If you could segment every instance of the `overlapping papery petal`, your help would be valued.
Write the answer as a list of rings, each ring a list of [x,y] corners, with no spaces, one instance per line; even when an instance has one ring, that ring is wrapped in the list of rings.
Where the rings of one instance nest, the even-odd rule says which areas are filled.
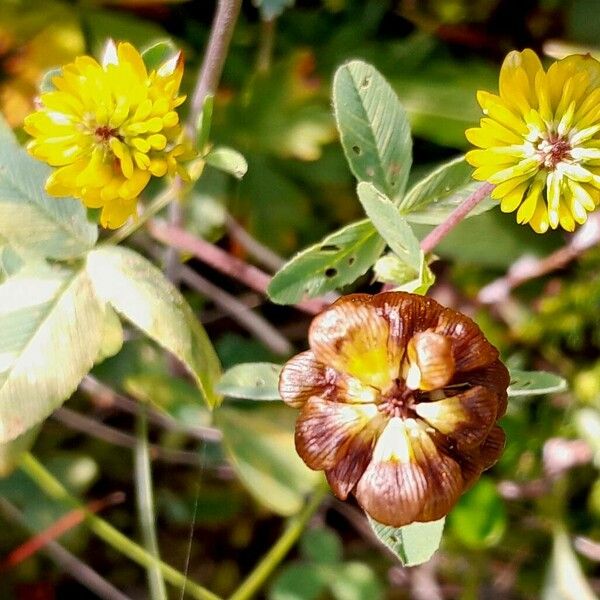
[[[479,127],[467,130],[466,138],[479,149],[467,153],[466,160],[476,168],[473,177],[496,185],[491,197],[499,200],[502,212],[515,212],[519,223],[528,224],[538,233],[561,227],[569,231],[586,221],[588,213],[596,209],[600,200],[600,64],[589,55],[573,55],[553,63],[546,73],[537,55],[531,50],[509,52],[502,66],[499,79],[499,95],[483,91],[478,92],[477,99],[484,113]]]
[[[449,511],[461,495],[501,454],[505,436],[496,423],[506,410],[508,372],[499,360],[497,351],[470,319],[421,296],[396,291],[372,296],[363,294],[344,297],[314,319],[309,332],[310,350],[294,357],[285,365],[280,378],[280,394],[287,403],[302,409],[295,428],[297,451],[310,468],[324,470],[334,493],[344,500],[352,491],[361,505],[373,518],[388,525],[399,526],[412,522],[438,519]]]
[[[183,70],[181,54],[177,54],[158,69],[148,72],[140,54],[130,43],[107,44],[101,64],[89,56],[82,56],[64,67],[52,80],[55,90],[43,93],[39,99],[40,109],[25,119],[25,129],[33,138],[28,145],[28,152],[56,168],[45,185],[48,193],[55,196],[75,196],[90,208],[101,208],[101,222],[104,227],[117,228],[135,213],[138,197],[153,176],[176,175],[188,176],[181,162],[192,157],[191,146],[184,138],[176,108],[186,99],[178,93]]]

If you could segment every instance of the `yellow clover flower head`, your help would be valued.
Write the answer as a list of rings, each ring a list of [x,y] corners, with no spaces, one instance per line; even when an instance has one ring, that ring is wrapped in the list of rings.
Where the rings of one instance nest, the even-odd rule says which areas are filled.
[[[466,160],[476,168],[472,177],[496,185],[491,196],[501,201],[501,211],[506,212],[517,211],[517,221],[522,224],[528,223],[536,232],[542,233],[560,226],[569,232],[586,221],[588,212],[595,210],[600,201],[600,63],[588,55],[572,55],[554,63],[545,71],[537,55],[530,49],[508,53],[501,68],[499,80],[499,95],[478,91],[477,99],[485,115],[480,122],[480,127],[467,130],[466,139],[479,148],[466,153]]]
[[[189,144],[185,140],[176,108],[186,99],[178,94],[183,71],[182,55],[178,53],[155,70],[148,71],[139,52],[131,44],[108,42],[101,63],[88,56],[81,56],[62,68],[61,73],[52,79],[55,90],[43,93],[39,100],[39,109],[25,119],[25,129],[33,138],[28,145],[28,151],[35,157],[57,168],[47,180],[46,191],[53,196],[75,196],[89,208],[101,208],[101,225],[110,228],[118,228],[136,211],[137,199],[153,175],[158,177],[177,174],[187,177],[180,161],[189,158]]]

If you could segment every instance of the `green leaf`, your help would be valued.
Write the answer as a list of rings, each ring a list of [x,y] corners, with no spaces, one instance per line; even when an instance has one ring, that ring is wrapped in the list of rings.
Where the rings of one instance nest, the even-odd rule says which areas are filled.
[[[334,576],[329,582],[329,586],[336,600],[381,600],[384,596],[384,589],[375,572],[366,564],[357,562],[350,562],[335,568]]]
[[[157,70],[160,66],[178,53],[178,49],[170,39],[165,39],[156,42],[145,49],[141,53],[142,58],[148,71]]]
[[[70,270],[46,267],[38,264],[23,269],[0,286],[0,337],[0,443],[14,439],[44,419],[68,397],[91,368],[100,351],[105,313],[105,304],[98,299],[85,269]]]
[[[366,213],[379,233],[396,254],[413,272],[415,276],[420,272],[423,256],[419,243],[409,224],[401,215],[393,203],[383,194],[376,189],[371,183],[362,182],[357,185],[358,197]]]
[[[115,310],[184,363],[191,373],[209,406],[215,406],[220,400],[213,387],[220,374],[219,361],[206,333],[179,291],[168,281],[159,269],[137,253],[122,247],[103,247],[88,253],[87,269],[99,295],[111,304]]]
[[[216,386],[217,391],[224,396],[252,400],[282,400],[278,390],[279,376],[282,366],[274,363],[258,362],[260,363],[245,363],[234,366],[225,372]]]
[[[384,243],[368,220],[363,220],[349,225],[326,237],[320,242],[306,249],[295,256],[278,271],[271,281],[267,291],[272,301],[281,304],[294,304],[306,296],[315,297],[352,283],[372,266],[383,250]]]
[[[299,563],[289,565],[283,569],[273,582],[268,595],[269,600],[316,600],[320,597],[327,583],[328,578],[327,573],[316,564],[308,564]]]
[[[467,164],[462,156],[442,165],[412,187],[399,204],[400,212],[411,222],[436,225],[444,221],[453,210],[483,184],[472,179],[473,168]],[[485,212],[499,204],[489,197],[479,203],[469,214],[469,217]]]
[[[414,566],[428,561],[437,550],[440,544],[445,521],[445,517],[436,521],[421,523],[417,522],[398,528],[383,525],[368,516],[369,522],[377,538],[397,556],[404,566]]]
[[[376,280],[383,283],[388,283],[394,285],[395,290],[424,295],[435,282],[435,277],[428,264],[425,257],[422,252],[419,272],[417,273],[396,255],[392,253],[388,253],[378,259],[373,268]]]
[[[567,383],[563,378],[556,374],[543,371],[525,371],[511,368],[510,373],[511,380],[508,390],[509,397],[540,395],[562,392],[567,389]]]
[[[258,502],[280,515],[289,516],[298,512],[303,507],[305,495],[313,488],[320,476],[317,472],[309,470],[296,453],[294,445],[294,431],[295,413],[286,406],[269,404],[250,409],[240,409],[222,405],[215,413],[215,422],[222,431],[224,446],[241,481]]]
[[[501,539],[506,529],[507,523],[507,517],[504,504],[497,491],[495,483],[490,478],[482,478],[476,485],[463,496],[448,517],[449,525],[453,534],[467,547],[475,550],[479,550],[495,546]]]
[[[248,169],[248,165],[243,155],[234,149],[227,147],[218,147],[211,150],[204,158],[208,164],[220,170],[230,174],[240,180],[246,173]]]
[[[41,427],[33,427],[18,437],[11,441],[4,443],[0,443],[0,478],[6,477],[12,473],[18,466],[22,456],[32,448]]]
[[[68,259],[80,256],[95,245],[97,237],[97,227],[87,221],[85,208],[79,201],[69,198],[53,198],[44,192],[45,182],[51,172],[51,168],[29,156],[17,143],[10,129],[0,115],[0,235],[16,249],[23,248],[38,255],[55,259]]]
[[[319,564],[326,563],[338,563],[342,560],[343,552],[342,543],[337,533],[329,529],[322,528],[308,529],[302,537],[300,541],[300,545],[302,554],[307,560],[311,560]]]
[[[203,152],[209,140],[212,120],[214,101],[214,96],[210,94],[205,97],[202,109],[199,115],[196,130],[196,144],[199,151]]]
[[[396,95],[382,75],[372,66],[360,61],[352,61],[340,67],[335,74],[333,88],[333,101],[336,120],[343,148],[353,174],[360,181],[372,182],[394,200],[401,196],[405,188],[412,161],[412,143],[409,124],[405,112]]]
[[[553,548],[551,561],[548,569],[545,583],[541,595],[541,600],[599,600],[588,583],[572,548],[567,533],[562,526],[557,526],[553,538]]]
[[[124,338],[123,330],[121,322],[116,312],[112,309],[110,305],[105,305],[105,312],[102,339],[99,353],[95,361],[96,365],[104,360],[117,354],[121,349],[123,344]]]

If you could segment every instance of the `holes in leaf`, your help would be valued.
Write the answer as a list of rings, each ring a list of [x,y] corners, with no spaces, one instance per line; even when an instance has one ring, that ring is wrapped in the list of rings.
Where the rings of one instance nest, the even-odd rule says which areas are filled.
[[[362,152],[361,148],[357,145],[355,145],[351,147],[353,151],[356,155],[360,155]]]
[[[353,265],[356,259],[353,256],[348,258],[348,265],[351,266]]]
[[[257,378],[255,382],[256,387],[260,387],[264,386],[266,382],[261,378]]]
[[[371,77],[370,75],[366,75],[363,79],[360,86],[362,90],[363,89],[367,89],[370,85],[371,81]]]
[[[335,277],[338,273],[337,269],[333,267],[330,267],[326,269],[324,274],[327,278],[331,278]]]
[[[390,541],[394,544],[398,544],[400,541],[399,537],[395,535],[390,535]]]
[[[322,252],[331,253],[336,253],[340,251],[341,249],[338,245],[334,244],[325,244],[320,247],[320,251]]]

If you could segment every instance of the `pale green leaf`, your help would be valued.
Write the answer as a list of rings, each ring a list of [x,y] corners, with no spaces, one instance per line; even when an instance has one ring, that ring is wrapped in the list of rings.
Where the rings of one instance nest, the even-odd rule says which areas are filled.
[[[384,596],[384,590],[382,585],[374,571],[366,564],[359,562],[350,562],[339,566],[335,570],[329,582],[329,586],[336,600],[381,600]]]
[[[37,426],[28,430],[13,440],[4,443],[0,443],[0,478],[6,477],[12,473],[18,466],[23,454],[29,451],[33,445],[41,427]]]
[[[326,237],[320,242],[306,249],[295,256],[275,274],[269,285],[267,292],[272,301],[281,304],[293,304],[305,297],[315,297],[352,283],[372,266],[383,250],[384,243],[368,220],[363,220],[349,225]]]
[[[591,407],[585,407],[576,411],[573,421],[577,432],[580,438],[586,441],[590,446],[594,454],[594,463],[596,467],[600,469],[600,411]]]
[[[226,147],[215,147],[203,158],[208,164],[237,178],[240,179],[245,175],[248,169],[248,165],[246,160],[242,154],[232,148]]]
[[[99,353],[95,361],[96,365],[104,360],[117,354],[121,349],[123,344],[124,338],[123,328],[120,320],[116,312],[112,309],[110,305],[106,305],[103,327],[102,339]]]
[[[399,204],[400,211],[409,221],[417,223],[436,225],[444,221],[453,210],[483,184],[472,179],[473,168],[467,164],[462,156],[442,165],[412,187]],[[487,197],[472,210],[468,216],[475,216],[497,206],[497,202]]]
[[[43,75],[39,85],[39,89],[41,93],[52,91],[56,89],[52,81],[54,77],[61,75],[63,69],[59,68],[54,68],[45,72]]]
[[[424,295],[435,282],[435,276],[428,265],[423,253],[421,253],[421,259],[420,268],[418,274],[396,255],[392,253],[388,253],[378,259],[373,268],[376,281],[393,285],[395,290]]]
[[[556,374],[543,371],[525,371],[511,368],[510,373],[511,380],[508,390],[509,397],[541,395],[561,392],[567,390],[567,383],[563,378]]]
[[[387,243],[393,252],[417,275],[420,271],[423,258],[423,253],[420,248],[418,240],[406,220],[400,214],[397,208],[389,199],[370,183],[362,182],[357,185],[358,197],[366,213],[379,233]]]
[[[140,255],[125,247],[101,247],[89,253],[87,261],[87,269],[99,295],[107,301],[123,316],[184,363],[194,377],[199,388],[209,406],[215,406],[220,400],[213,387],[220,374],[219,361],[205,331],[181,294],[165,277],[161,271]]]
[[[81,202],[71,198],[54,198],[45,193],[44,188],[45,182],[51,172],[51,168],[30,156],[19,146],[7,125],[0,116],[0,235],[16,249],[23,248],[30,252],[34,252],[41,256],[57,259],[68,259],[82,255],[95,244],[97,237],[97,227],[88,222],[85,209]]]
[[[278,389],[279,375],[281,371],[281,365],[264,362],[258,363],[243,363],[232,367],[225,372],[216,387],[217,391],[224,396],[235,398],[254,400],[281,400]]]
[[[15,438],[44,419],[68,397],[91,368],[100,350],[105,311],[105,304],[98,299],[85,269],[71,270],[46,267],[40,264],[23,269],[0,285],[0,404],[0,443]]]
[[[178,53],[178,50],[172,40],[167,39],[157,41],[142,51],[141,56],[148,71],[157,70],[160,66]]]
[[[241,481],[257,501],[278,514],[288,516],[297,513],[304,504],[306,494],[310,492],[321,475],[307,468],[296,452],[294,445],[294,425],[296,414],[287,407],[269,404],[256,409],[239,409],[228,406],[221,406],[215,413],[215,420],[223,434],[224,446]]]
[[[567,533],[561,526],[557,526],[554,531],[552,556],[541,595],[541,600],[599,600],[587,581],[573,550]]]
[[[196,145],[200,152],[203,152],[208,143],[211,129],[214,100],[214,95],[210,94],[206,96],[203,105],[202,110],[199,115],[196,127]]]
[[[440,544],[445,521],[445,517],[436,521],[421,523],[417,522],[398,528],[387,526],[380,523],[369,517],[369,522],[377,538],[397,556],[404,566],[414,566],[428,561],[437,550]]]
[[[360,61],[352,61],[340,67],[335,74],[333,89],[333,101],[336,119],[342,145],[351,169],[358,181],[367,181],[373,183],[391,198],[395,200],[401,196],[405,188],[412,161],[412,143],[409,124],[405,112],[396,95],[382,75],[372,66]]]

